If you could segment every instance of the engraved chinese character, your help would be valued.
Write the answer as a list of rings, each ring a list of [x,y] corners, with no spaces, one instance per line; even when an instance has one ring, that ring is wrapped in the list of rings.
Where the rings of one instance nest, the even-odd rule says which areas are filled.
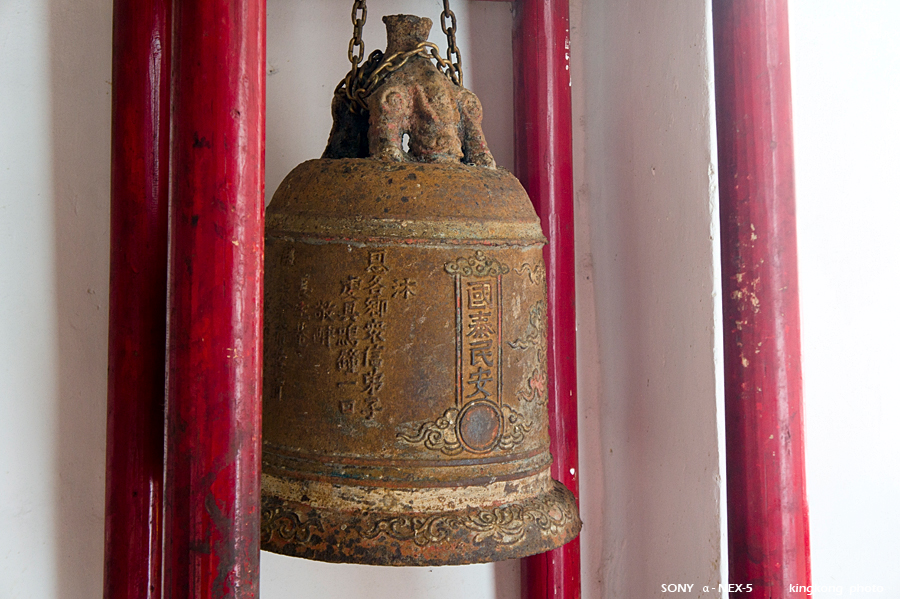
[[[339,327],[335,329],[336,344],[339,346],[354,346],[358,345],[358,333],[359,329],[358,325],[350,325],[346,327]]]
[[[342,349],[338,357],[336,366],[339,371],[343,371],[347,373],[353,374],[357,373],[361,362],[361,352],[357,349]]]
[[[295,261],[295,249],[292,247],[285,251],[282,255],[281,260],[281,264],[287,266],[292,266]]]
[[[375,321],[370,321],[365,324],[366,340],[372,342],[373,344],[377,344],[385,342],[384,334],[385,326],[385,322]]]
[[[385,288],[382,277],[377,275],[373,275],[370,280],[367,288],[369,296],[381,296],[383,293]]]
[[[493,381],[491,370],[479,366],[478,370],[470,374],[467,383],[476,387],[470,395],[466,396],[466,400],[472,398],[479,394],[482,394],[482,400],[492,395],[484,386],[487,383]]]
[[[331,347],[335,337],[335,330],[333,326],[319,326],[314,333],[313,337],[315,341],[327,347]]]
[[[309,297],[309,279],[310,279],[309,275],[303,275],[299,281],[299,295],[302,297]]]
[[[490,321],[491,312],[478,311],[468,314],[470,321],[468,325],[469,331],[466,337],[472,337],[476,339],[481,339],[493,335],[495,332],[491,326]]]
[[[388,306],[388,301],[375,297],[366,299],[365,304],[365,311],[366,315],[372,318],[384,318],[386,314]]]
[[[354,412],[355,406],[355,400],[351,399],[347,400],[339,400],[339,408],[342,414],[349,414]]]
[[[467,283],[468,307],[474,309],[484,308],[493,306],[492,297],[492,287],[490,281],[478,281]]]
[[[296,336],[298,345],[301,346],[305,345],[309,339],[309,335],[307,330],[308,326],[307,323],[300,321],[302,322],[298,322],[296,329]]]
[[[333,302],[327,301],[320,301],[316,307],[316,317],[323,322],[330,320],[334,320],[337,314],[337,306]]]
[[[417,295],[415,289],[417,282],[408,278],[402,279],[395,279],[394,282],[392,297],[396,297],[401,296],[405,299],[407,299],[411,296]]]
[[[470,351],[470,364],[473,366],[477,366],[479,361],[486,365],[488,367],[493,367],[494,365],[492,359],[492,351],[490,351],[493,341],[490,339],[484,339],[482,340],[473,342],[469,345]]]
[[[356,300],[344,302],[343,308],[342,320],[356,321],[360,315],[356,310]]]
[[[374,420],[376,413],[383,409],[381,402],[378,398],[370,398],[367,402],[366,409],[364,417],[368,420]]]
[[[342,284],[341,295],[345,297],[355,297],[356,292],[360,291],[361,278],[354,276],[348,276],[346,280]]]
[[[373,396],[382,389],[384,382],[384,373],[376,371],[371,371],[373,372],[364,373],[363,378],[364,392],[371,396]]]
[[[369,262],[366,271],[372,273],[384,273],[390,270],[386,267],[385,260],[385,250],[374,250],[369,252]]]
[[[383,364],[382,349],[370,346],[365,349],[363,360],[363,365],[377,370],[381,368]]]

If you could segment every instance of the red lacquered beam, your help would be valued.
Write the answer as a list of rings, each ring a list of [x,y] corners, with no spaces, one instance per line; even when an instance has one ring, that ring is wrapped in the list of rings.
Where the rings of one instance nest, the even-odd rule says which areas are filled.
[[[256,598],[258,594],[259,546],[261,336],[261,292],[263,253],[263,209],[265,2],[261,0],[175,0],[173,14],[172,87],[172,142],[167,411],[167,440],[164,586],[166,599]]]
[[[116,0],[113,9],[113,25],[110,296],[104,595],[107,599],[158,599],[161,595],[162,502],[164,433],[167,211],[169,107],[168,89],[169,0]]]
[[[575,321],[574,228],[572,152],[572,122],[569,60],[569,0],[518,0],[514,3],[515,111],[515,171],[534,203],[549,242],[544,251],[549,298],[548,311],[548,337],[549,405],[551,452],[554,458],[551,474],[578,495],[577,411]],[[575,599],[580,597],[580,547],[577,539],[559,549],[525,559],[522,565],[522,596],[526,599]]]
[[[792,129],[787,0],[724,0],[713,3],[713,20],[721,213],[725,342],[726,454],[730,583],[752,585],[752,593],[736,593],[732,596],[776,598],[799,596],[789,590],[791,584],[810,585],[808,514],[805,485]]]

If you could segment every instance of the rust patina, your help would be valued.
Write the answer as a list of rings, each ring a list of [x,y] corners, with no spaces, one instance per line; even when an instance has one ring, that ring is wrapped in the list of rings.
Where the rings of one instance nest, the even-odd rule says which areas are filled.
[[[265,295],[262,549],[324,561],[395,565],[437,565],[496,561],[542,552],[570,541],[581,527],[573,495],[550,477],[546,376],[546,292],[540,223],[522,187],[510,173],[495,166],[480,129],[481,107],[473,94],[453,83],[424,56],[417,55],[386,75],[369,95],[364,129],[340,94],[334,102],[335,125],[324,158],[300,164],[280,185],[267,212]],[[400,15],[384,18],[389,30],[387,60],[427,38],[430,20]],[[360,135],[374,156],[358,158]]]

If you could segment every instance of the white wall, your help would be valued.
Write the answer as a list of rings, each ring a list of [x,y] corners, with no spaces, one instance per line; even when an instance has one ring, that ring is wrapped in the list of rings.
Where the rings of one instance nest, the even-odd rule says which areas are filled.
[[[110,0],[4,0],[0,5],[0,310],[0,598],[98,597],[102,573],[108,283],[110,27]]]
[[[842,588],[846,596],[857,585],[883,588],[875,597],[900,597],[900,512],[900,393],[896,382],[900,361],[900,322],[896,317],[900,273],[900,193],[897,180],[900,173],[900,47],[900,4],[893,0],[791,0],[790,20],[802,338],[808,488],[813,586]]]
[[[662,596],[661,584],[695,583],[693,596],[719,596],[718,585],[723,579],[723,533],[724,487],[722,483],[720,315],[712,73],[709,1],[699,0],[659,3],[581,1],[572,3],[577,210],[578,294],[582,484],[582,511],[590,532],[582,536],[585,597],[609,599]],[[715,592],[701,593],[709,585]]]
[[[0,592],[0,597],[54,596],[56,575],[55,537],[57,532],[55,511],[56,431],[55,407],[58,390],[57,317],[55,298],[53,193],[50,139],[49,34],[42,4],[24,2],[0,5],[0,22],[5,24],[0,42],[3,82],[0,86],[0,115],[17,114],[16,120],[5,117],[0,120],[0,238],[0,315],[0,478],[0,570],[9,587]],[[8,57],[14,54],[21,59],[14,63]]]

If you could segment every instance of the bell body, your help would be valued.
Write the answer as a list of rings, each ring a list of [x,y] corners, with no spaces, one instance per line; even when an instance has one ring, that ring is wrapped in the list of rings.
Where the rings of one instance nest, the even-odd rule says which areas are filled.
[[[550,476],[546,375],[546,282],[541,250],[545,241],[533,208],[518,181],[506,171],[453,163],[426,164],[348,158],[314,160],[299,165],[279,187],[267,211],[265,289],[262,549],[322,561],[396,565],[437,565],[496,561],[543,552],[571,540],[581,528],[573,495]]]

